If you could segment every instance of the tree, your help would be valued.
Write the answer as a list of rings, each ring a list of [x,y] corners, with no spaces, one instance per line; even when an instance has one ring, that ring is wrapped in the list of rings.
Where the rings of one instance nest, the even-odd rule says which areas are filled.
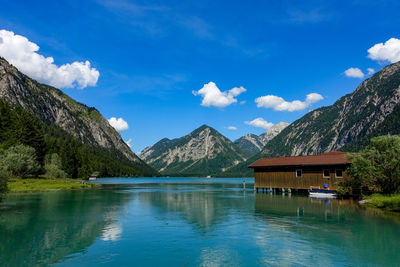
[[[349,185],[355,188],[360,188],[367,187],[375,189],[386,194],[395,193],[400,191],[400,137],[396,136],[379,136],[371,139],[369,146],[358,154],[352,156],[353,161],[351,166],[348,170],[348,174],[353,178]]]
[[[6,171],[1,168],[0,169],[0,194],[6,192],[7,190],[7,176]]]
[[[1,194],[7,191],[8,187],[7,186],[8,178],[8,174],[6,170],[4,164],[3,166],[2,161],[4,154],[5,150],[1,148],[1,145],[0,147],[0,194]]]
[[[23,145],[17,145],[11,147],[0,154],[0,165],[3,167],[1,168],[9,174],[7,176],[24,178],[30,175],[36,174],[40,170],[40,166],[37,160],[35,149],[31,147]]]
[[[16,108],[17,114],[21,114],[18,121],[17,125],[17,129],[16,133],[18,137],[17,141],[23,144],[34,148],[39,163],[43,165],[44,161],[45,151],[45,143],[43,134],[43,130],[41,126],[41,121],[37,117],[33,116],[26,111],[22,107],[18,106]]]
[[[45,166],[46,176],[50,177],[51,178],[65,178],[68,176],[67,175],[62,169],[62,164],[61,159],[57,153],[54,153],[46,155],[45,160]]]

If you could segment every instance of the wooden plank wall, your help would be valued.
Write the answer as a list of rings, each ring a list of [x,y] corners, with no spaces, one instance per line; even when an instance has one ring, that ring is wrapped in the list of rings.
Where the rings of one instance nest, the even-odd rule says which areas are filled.
[[[324,189],[324,184],[328,184],[328,189],[333,190],[337,190],[336,182],[342,181],[349,178],[345,170],[347,166],[337,166],[296,167],[278,168],[256,168],[254,173],[255,177],[255,188],[280,188],[303,189],[310,189],[311,187]],[[335,169],[339,169],[343,170],[343,178],[335,178]],[[330,178],[323,178],[323,169],[330,169]],[[303,177],[296,177],[296,169],[303,169]]]

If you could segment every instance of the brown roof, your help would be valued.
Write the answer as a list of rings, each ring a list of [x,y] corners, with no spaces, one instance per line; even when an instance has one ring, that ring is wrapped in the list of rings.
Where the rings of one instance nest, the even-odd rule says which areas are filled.
[[[282,166],[294,166],[317,165],[332,165],[347,164],[351,162],[346,158],[346,152],[335,151],[319,155],[301,156],[282,157],[268,158],[264,158],[257,161],[250,165],[249,168],[263,167]]]

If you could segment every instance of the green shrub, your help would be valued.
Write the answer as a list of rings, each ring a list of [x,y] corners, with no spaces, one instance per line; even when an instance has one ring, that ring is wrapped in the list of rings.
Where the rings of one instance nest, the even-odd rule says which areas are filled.
[[[374,194],[371,196],[367,198],[371,201],[367,202],[367,206],[371,206],[375,207],[392,211],[400,211],[400,195],[386,195]]]
[[[67,176],[67,174],[57,166],[56,165],[48,164],[50,165],[45,165],[45,169],[46,173],[45,176],[49,178],[66,178]]]
[[[8,180],[6,172],[2,169],[0,169],[0,194],[6,192],[7,190],[7,180]]]
[[[354,188],[360,188],[367,187],[386,194],[392,194],[400,191],[400,137],[396,136],[379,136],[381,137],[372,138],[369,146],[364,150],[358,154],[352,156],[353,161],[351,166],[347,171],[352,178],[349,185]]]
[[[62,164],[61,159],[57,153],[52,153],[54,154],[50,154],[46,155],[45,162],[45,175],[50,178],[65,178],[67,177],[67,173],[62,170]]]
[[[35,149],[31,147],[23,145],[17,145],[11,147],[0,154],[0,164],[3,170],[7,173],[9,177],[13,177],[26,178],[27,176],[34,175],[40,170],[40,166],[37,160]]]

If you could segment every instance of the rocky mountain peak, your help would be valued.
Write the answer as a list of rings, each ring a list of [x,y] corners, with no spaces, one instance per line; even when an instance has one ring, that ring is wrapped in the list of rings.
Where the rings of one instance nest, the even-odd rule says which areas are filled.
[[[259,137],[262,143],[264,143],[264,147],[267,143],[267,142],[271,140],[276,136],[284,129],[290,124],[285,122],[281,122],[275,125],[274,125],[263,134],[262,133]]]
[[[178,175],[191,174],[202,175],[222,172],[223,170],[240,162],[246,159],[243,152],[235,146],[232,142],[210,126],[203,125],[181,138],[170,140],[163,139],[152,146],[146,148],[140,153],[140,157],[147,163],[154,168],[165,174],[180,174]]]
[[[285,128],[290,124],[285,122],[281,122],[273,126],[266,132],[258,136],[254,134],[248,134],[234,141],[235,146],[236,145],[245,152],[248,157],[250,157],[256,154],[261,151],[266,144],[277,135]]]

